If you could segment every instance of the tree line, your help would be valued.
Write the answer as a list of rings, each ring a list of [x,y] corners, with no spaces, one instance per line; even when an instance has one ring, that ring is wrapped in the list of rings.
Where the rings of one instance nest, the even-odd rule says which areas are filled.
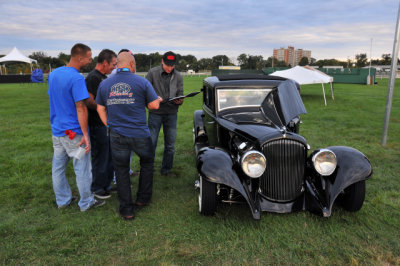
[[[209,71],[213,69],[217,69],[221,66],[234,66],[234,60],[225,55],[217,55],[210,58],[203,58],[198,60],[194,55],[183,55],[177,54],[177,60],[176,69],[180,71],[194,70],[196,72]],[[291,67],[291,65],[287,65],[284,61],[280,61],[271,56],[266,59],[260,55],[253,55],[242,53],[236,58],[237,64],[243,69],[255,69],[259,70],[270,67]],[[346,68],[363,67],[368,65],[369,61],[365,53],[355,55],[355,60],[342,61],[335,59],[327,59],[317,60],[313,58],[309,61],[307,57],[303,57],[298,64],[302,66],[309,65],[321,67],[326,66],[342,66]],[[45,52],[40,51],[32,53],[29,57],[37,61],[37,65],[33,65],[42,69],[45,74],[55,68],[66,65],[69,61],[70,55],[61,52],[57,57],[48,56]],[[156,53],[145,54],[141,53],[134,54],[136,61],[136,68],[137,72],[147,72],[150,68],[161,64],[162,54]],[[30,73],[31,70],[29,64],[17,63],[7,64],[7,73],[10,74]],[[382,54],[381,58],[371,60],[372,65],[391,65],[391,54]],[[97,55],[93,60],[82,72],[89,72],[95,67],[97,60]]]

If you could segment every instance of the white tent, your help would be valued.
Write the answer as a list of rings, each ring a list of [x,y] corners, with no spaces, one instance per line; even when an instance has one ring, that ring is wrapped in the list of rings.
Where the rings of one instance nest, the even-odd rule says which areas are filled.
[[[282,77],[294,80],[300,84],[310,84],[321,83],[322,86],[325,105],[327,105],[326,102],[324,83],[330,83],[331,87],[332,99],[334,99],[333,89],[332,84],[334,78],[320,71],[313,69],[310,67],[307,68],[299,66],[297,66],[287,70],[277,71],[270,74],[270,75]]]
[[[28,57],[27,57],[20,52],[15,46],[11,51],[10,53],[9,53],[5,56],[0,58],[0,63],[9,62],[21,62],[30,63],[28,64],[36,63],[37,61]],[[32,69],[32,64],[31,66],[31,71]]]

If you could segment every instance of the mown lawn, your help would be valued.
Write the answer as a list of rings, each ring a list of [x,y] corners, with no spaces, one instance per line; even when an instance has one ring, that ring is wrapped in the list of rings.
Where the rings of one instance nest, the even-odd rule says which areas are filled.
[[[335,84],[335,101],[330,98],[327,86],[327,107],[323,103],[321,85],[302,86],[301,92],[308,114],[302,116],[301,134],[306,137],[312,149],[334,145],[347,145],[359,149],[369,158],[373,166],[374,174],[367,184],[366,200],[362,209],[356,213],[348,213],[336,206],[330,218],[324,218],[305,212],[286,214],[263,213],[260,221],[253,220],[247,205],[223,205],[214,217],[199,216],[194,181],[197,176],[193,146],[192,127],[193,111],[201,108],[201,95],[186,100],[179,113],[177,146],[174,168],[175,177],[166,178],[158,174],[163,150],[157,148],[153,204],[137,213],[136,219],[132,222],[123,221],[117,213],[118,202],[115,193],[103,207],[82,214],[76,205],[59,211],[56,206],[51,181],[52,149],[47,84],[0,84],[0,264],[115,264],[119,265],[148,264],[178,265],[187,264],[213,265],[218,264],[228,265],[239,264],[259,265],[272,264],[354,264],[400,264],[400,80],[396,83],[387,146],[382,148],[381,143],[388,80],[378,80],[379,84],[374,86],[343,84]],[[203,77],[185,77],[185,92],[200,90]],[[74,194],[78,195],[71,163],[67,172]],[[133,193],[137,192],[137,177],[133,177]],[[136,158],[132,166],[138,171]],[[162,136],[159,141],[159,146],[163,145]]]

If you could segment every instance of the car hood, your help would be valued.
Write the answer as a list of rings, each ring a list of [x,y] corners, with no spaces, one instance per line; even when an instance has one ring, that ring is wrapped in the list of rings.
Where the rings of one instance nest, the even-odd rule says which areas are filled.
[[[263,111],[264,115],[270,119],[276,126],[281,127],[286,126],[294,118],[302,114],[307,113],[304,105],[301,98],[295,82],[291,80],[286,80],[278,85],[276,90],[272,92],[266,97],[261,106]]]
[[[306,140],[301,136],[295,133],[289,132],[285,132],[274,126],[269,126],[261,124],[245,123],[237,124],[229,121],[223,118],[217,118],[219,124],[224,127],[230,131],[238,134],[250,139],[254,141],[258,141],[261,146],[266,142],[272,139],[287,138],[294,139],[303,143],[307,144]]]

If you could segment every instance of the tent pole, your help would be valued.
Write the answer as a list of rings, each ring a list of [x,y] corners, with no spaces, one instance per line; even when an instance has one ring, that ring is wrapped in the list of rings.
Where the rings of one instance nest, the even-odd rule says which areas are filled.
[[[324,87],[323,83],[321,83],[323,90],[323,94],[325,105],[326,107],[327,105],[325,93]]]
[[[334,94],[332,84],[332,82],[330,82],[331,91],[332,95],[332,99],[334,100]]]

